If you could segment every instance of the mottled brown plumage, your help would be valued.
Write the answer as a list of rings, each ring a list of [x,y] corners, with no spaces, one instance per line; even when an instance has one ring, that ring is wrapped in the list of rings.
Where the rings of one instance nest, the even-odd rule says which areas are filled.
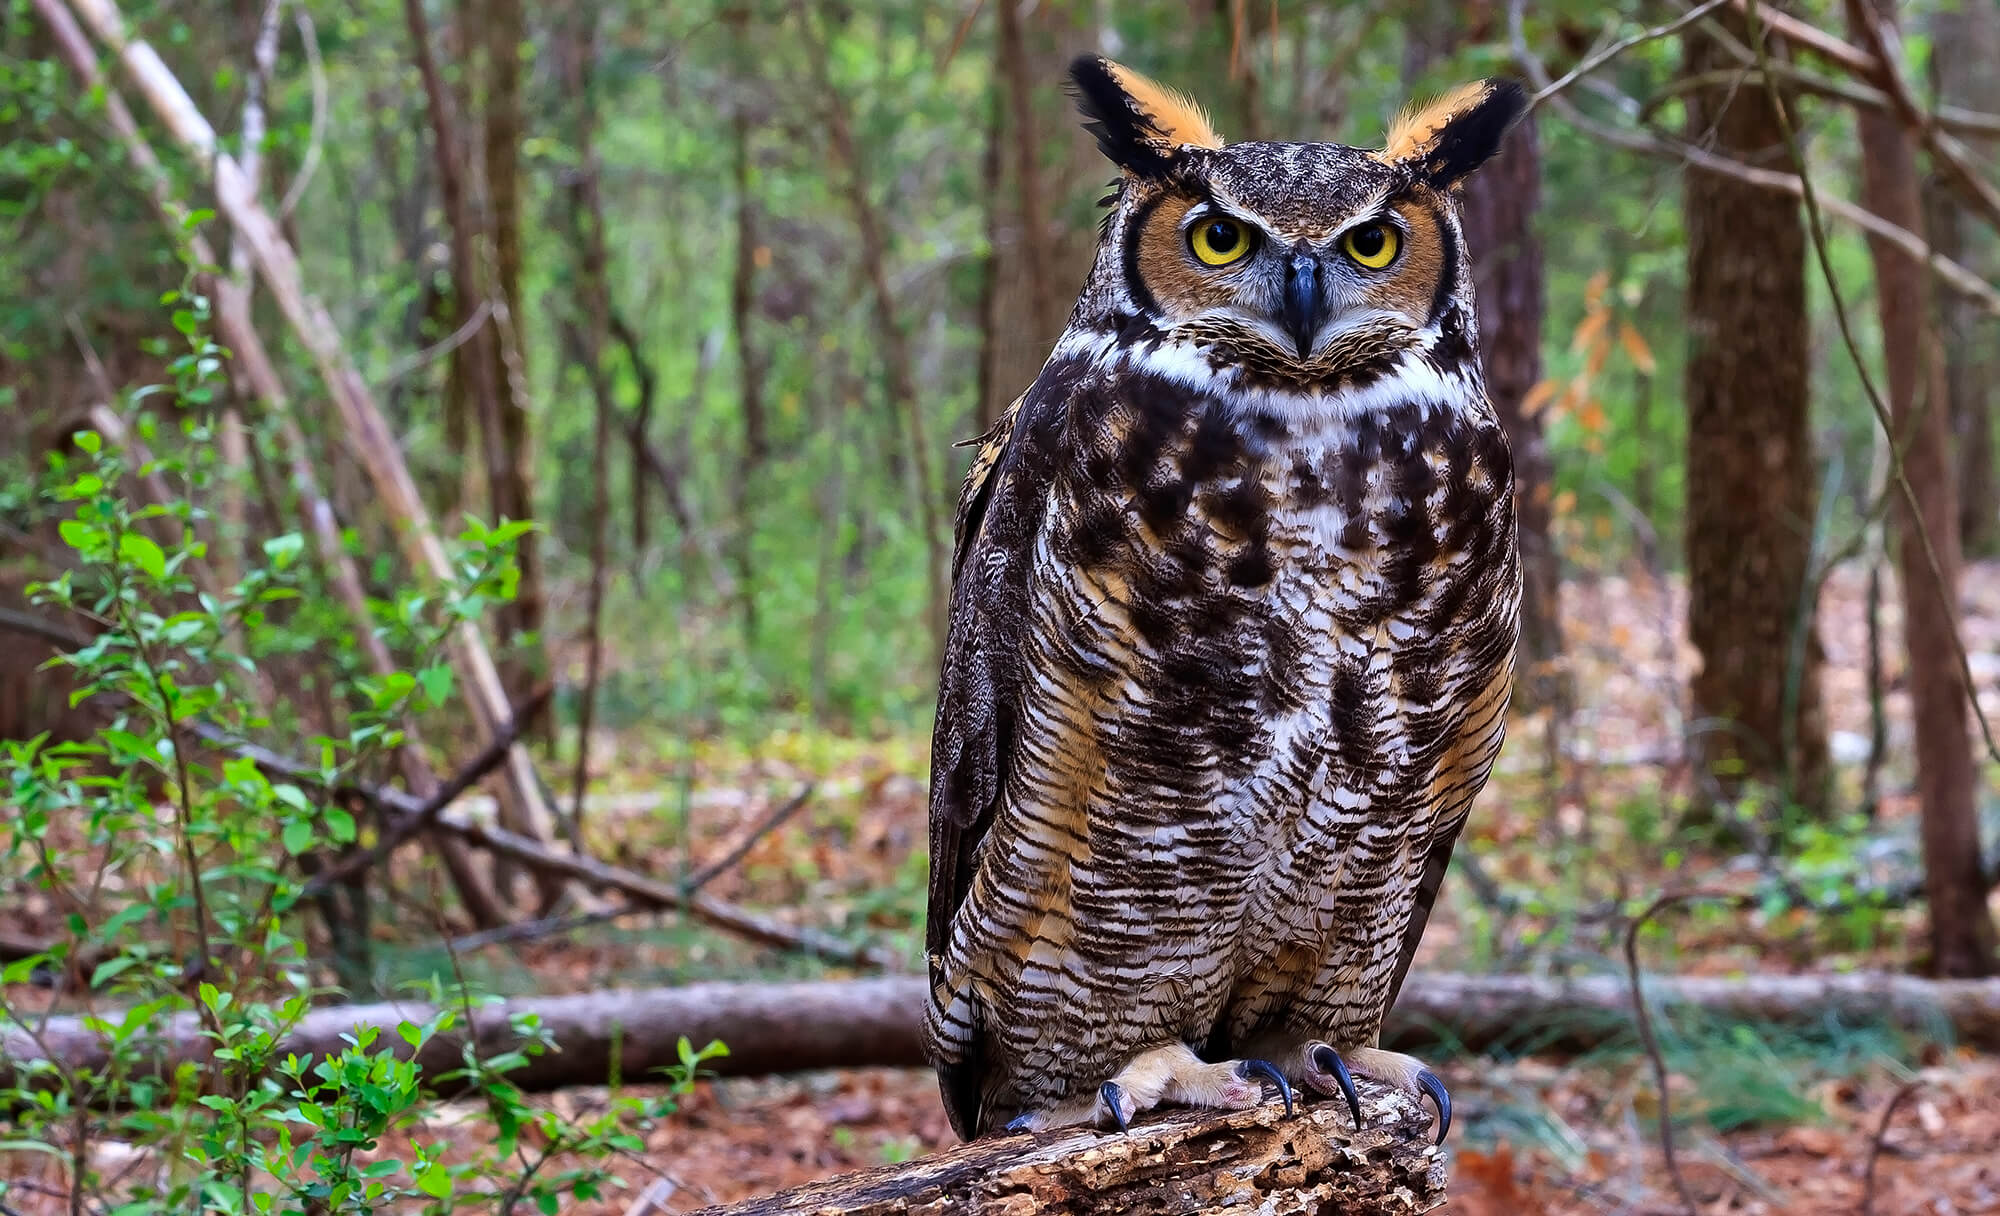
[[[1417,1062],[1375,1049],[1380,1024],[1413,954],[1461,824],[1499,749],[1512,667],[1519,585],[1508,449],[1479,379],[1468,260],[1450,190],[1489,155],[1522,102],[1518,88],[1484,81],[1400,121],[1393,145],[1374,152],[1327,144],[1222,144],[1188,102],[1105,60],[1084,59],[1073,72],[1088,124],[1122,172],[1093,274],[1044,372],[982,440],[959,500],[950,623],[933,751],[928,1040],[954,1126],[964,1135],[1090,1119],[1115,1123],[1162,1101],[1237,1107],[1259,1100],[1264,1076],[1336,1093],[1348,1064],[1403,1085],[1443,1091]]]

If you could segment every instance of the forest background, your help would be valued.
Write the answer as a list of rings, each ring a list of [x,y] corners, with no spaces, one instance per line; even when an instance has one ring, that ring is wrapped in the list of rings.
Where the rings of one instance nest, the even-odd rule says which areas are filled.
[[[369,1043],[331,1049],[359,1073],[267,1082],[313,1006],[423,993],[438,1014],[384,1025],[429,1042],[462,998],[907,971],[919,963],[925,877],[923,794],[954,492],[972,439],[1034,378],[1087,270],[1109,173],[1060,90],[1071,57],[1102,51],[1198,96],[1227,137],[1375,142],[1402,103],[1481,75],[1525,78],[1537,106],[1464,197],[1489,385],[1513,438],[1529,567],[1522,676],[1502,770],[1476,812],[1423,967],[1530,984],[1502,1032],[1440,1011],[1444,1037],[1469,1049],[1462,1205],[1598,1208],[1871,1193],[1892,1108],[1907,1101],[1925,1133],[1882,1161],[1884,1202],[1999,1203],[2000,1072],[1961,1018],[1895,1022],[1803,987],[1754,1017],[1690,1006],[1663,1026],[1688,1176],[1658,1150],[1659,1089],[1630,1020],[1593,1032],[1542,981],[1650,968],[1699,977],[1992,976],[2000,832],[1990,714],[2000,713],[2000,481],[1993,455],[2000,305],[2000,7],[1987,0],[1473,4],[1382,2],[624,3],[3,0],[0,77],[0,739],[9,739],[0,844],[0,1032],[30,1066],[0,1064],[0,1202],[213,1204],[226,1191],[363,1204],[583,1202],[671,1177],[683,1207],[949,1141],[921,1073],[842,1071],[788,1083],[690,1081],[704,1037],[664,1048],[677,1084],[535,1098],[516,1073],[556,1032],[528,1033],[522,1061],[469,1063],[454,1106]],[[235,1129],[183,1166],[191,1125],[112,1113],[163,1083],[182,1109],[225,1094]],[[163,1071],[131,1043],[178,1014],[238,1056]],[[711,1070],[781,1071],[744,1040]],[[113,1009],[126,1035],[73,1018]]]

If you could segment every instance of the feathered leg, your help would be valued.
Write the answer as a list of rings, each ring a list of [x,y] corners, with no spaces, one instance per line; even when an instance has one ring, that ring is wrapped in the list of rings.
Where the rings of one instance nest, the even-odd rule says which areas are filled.
[[[1032,1131],[1090,1121],[1102,1128],[1129,1130],[1130,1120],[1137,1114],[1165,1105],[1231,1110],[1246,1109],[1264,1101],[1264,1082],[1276,1085],[1289,1113],[1292,1108],[1292,1090],[1282,1071],[1266,1061],[1253,1059],[1207,1063],[1183,1043],[1175,1042],[1144,1050],[1094,1092],[1079,1096],[1047,1110],[1025,1112],[1006,1125],[1008,1131]]]

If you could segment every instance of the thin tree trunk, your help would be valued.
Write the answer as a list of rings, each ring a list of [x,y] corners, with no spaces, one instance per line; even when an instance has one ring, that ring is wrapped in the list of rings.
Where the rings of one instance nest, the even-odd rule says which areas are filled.
[[[1021,259],[1027,274],[1031,308],[1028,319],[1036,333],[1052,343],[1062,327],[1060,302],[1054,297],[1051,234],[1040,163],[1043,145],[1035,119],[1033,100],[1034,83],[1023,35],[1018,0],[998,0],[999,54],[1013,138],[1015,196],[1018,209]]]
[[[1802,597],[1810,573],[1817,488],[1810,431],[1804,228],[1797,199],[1692,168],[1684,175],[1688,279],[1686,393],[1688,417],[1686,546],[1690,597],[1689,632],[1703,662],[1691,685],[1697,770],[1711,798],[1727,801],[1749,785],[1761,785],[1806,808],[1825,807],[1831,770],[1820,692],[1821,650],[1812,603]],[[1785,164],[1783,128],[1764,90],[1723,85],[1692,91],[1687,97],[1689,138],[1733,158],[1769,168]],[[1734,65],[1714,38],[1695,30],[1686,37],[1685,72],[1692,75]],[[1720,17],[1740,38],[1746,35],[1741,17]],[[1808,631],[1803,647],[1793,645],[1798,630]]]
[[[593,504],[590,519],[590,577],[586,605],[585,637],[586,643],[585,680],[579,695],[577,749],[568,826],[573,847],[583,852],[583,821],[595,714],[602,664],[602,618],[608,568],[611,506],[609,467],[615,401],[603,362],[611,312],[605,218],[600,189],[601,169],[595,147],[597,97],[595,91],[595,8],[565,14],[560,55],[564,85],[576,114],[572,137],[579,164],[569,186],[572,238],[580,256],[579,295],[583,322],[575,344],[594,400],[592,459]]]
[[[1079,203],[1102,192],[1105,165],[1087,139],[1076,138],[1073,112],[1057,86],[1070,59],[1094,46],[1094,31],[1079,24],[1075,5],[1045,0],[1030,5],[1013,0],[1000,8],[989,140],[982,171],[989,252],[979,307],[982,334],[977,411],[972,433],[984,433],[1007,406],[1032,383],[1062,330],[1095,251],[1096,230]],[[1054,161],[1043,160],[1051,146],[1063,151]],[[1023,169],[1034,171],[1034,182],[1023,182]]]
[[[1466,244],[1475,261],[1475,289],[1483,366],[1488,392],[1506,430],[1512,457],[1523,570],[1521,617],[1522,664],[1516,695],[1527,709],[1567,704],[1566,682],[1558,666],[1564,652],[1560,614],[1560,564],[1551,539],[1552,464],[1539,415],[1525,415],[1521,405],[1542,377],[1541,350],[1545,300],[1541,245],[1533,229],[1540,194],[1540,158],[1533,117],[1519,122],[1504,142],[1499,156],[1466,184],[1462,205]]]
[[[1976,303],[1939,285],[1935,291],[1950,407],[1950,431],[1958,457],[1960,534],[1966,555],[1978,557],[2000,554],[2000,475],[1996,475],[1993,430],[1993,380],[2000,375],[2000,361],[1993,353],[2000,329]],[[2000,21],[2000,4],[1971,2],[1940,7],[1930,15],[1931,69],[1938,102],[1988,114],[2000,109]],[[1950,180],[1933,173],[1923,193],[1930,240],[1940,254],[1983,273],[1991,268],[1993,237],[1970,213]],[[1994,142],[1988,141],[1972,150],[1985,153],[1983,169],[1995,171]]]
[[[519,150],[522,138],[521,49],[526,39],[521,0],[484,0],[486,90],[484,95],[483,162],[494,268],[490,305],[494,315],[484,353],[492,362],[489,378],[496,391],[490,416],[497,425],[499,462],[487,470],[491,509],[496,516],[525,521],[535,516],[531,463],[533,447],[520,328],[523,260],[520,214]],[[503,673],[511,698],[518,701],[540,683],[546,663],[540,638],[545,612],[545,593],[539,537],[533,531],[519,538],[520,581],[514,599],[496,608],[496,625],[509,642]],[[486,276],[475,271],[467,284],[485,284]]]
[[[1914,512],[1904,494],[1892,493],[1898,526],[1897,560],[1915,733],[1933,968],[1938,976],[1990,976],[1996,972],[1996,935],[1981,874],[1976,789],[1966,687],[1953,640],[1957,635],[1961,555],[1944,365],[1930,317],[1923,266],[1892,245],[1870,236],[1889,397],[1904,473],[1916,499]],[[1920,236],[1924,225],[1914,140],[1894,114],[1865,109],[1858,114],[1862,172],[1861,206]],[[1894,46],[1895,0],[1846,0],[1847,18],[1859,44]]]
[[[294,334],[311,357],[344,426],[346,443],[370,478],[382,507],[395,521],[394,532],[417,571],[442,584],[454,578],[452,566],[385,418],[348,354],[324,305],[305,292],[297,258],[232,157],[218,148],[215,131],[149,44],[130,38],[113,0],[69,0],[70,7],[119,61],[174,139],[211,175],[217,207],[250,248],[261,278]],[[469,620],[453,630],[454,660],[483,737],[492,738],[512,710],[481,631]],[[525,750],[516,745],[509,753],[502,815],[523,835],[546,842],[553,819]],[[567,886],[559,879],[549,879],[543,886],[544,901],[553,901]]]
[[[751,195],[749,148],[752,124],[746,105],[739,105],[732,121],[733,166],[736,201],[736,253],[731,288],[731,318],[739,365],[744,444],[738,477],[733,487],[735,525],[731,556],[736,566],[739,608],[746,645],[754,649],[758,634],[756,583],[751,557],[756,528],[752,489],[759,483],[759,472],[770,456],[763,359],[752,338],[758,246],[754,201]]]
[[[214,284],[218,331],[234,355],[234,365],[266,411],[278,421],[292,484],[325,569],[349,614],[357,638],[378,676],[396,670],[396,664],[376,628],[354,560],[347,552],[332,507],[322,491],[283,384],[253,324],[248,292],[232,280]],[[121,96],[99,75],[95,53],[60,0],[34,0],[64,56],[84,84],[104,90],[106,112],[131,161],[147,179],[161,221],[176,235],[185,232],[185,210],[171,195],[170,181]],[[468,916],[481,927],[493,927],[504,920],[497,898],[459,840],[436,834],[430,842],[449,873]],[[406,722],[397,758],[411,792],[423,800],[436,790],[436,780],[422,756],[423,744],[414,722]],[[219,265],[214,251],[198,230],[189,234],[190,250],[201,265]]]
[[[887,387],[894,413],[899,415],[908,452],[919,521],[924,533],[929,600],[929,618],[934,639],[941,641],[947,594],[948,532],[941,508],[942,491],[914,372],[908,336],[889,284],[887,241],[879,209],[868,189],[868,176],[855,144],[848,98],[832,81],[819,17],[802,6],[800,12],[816,86],[821,94],[830,148],[860,241],[860,256],[874,309]]]

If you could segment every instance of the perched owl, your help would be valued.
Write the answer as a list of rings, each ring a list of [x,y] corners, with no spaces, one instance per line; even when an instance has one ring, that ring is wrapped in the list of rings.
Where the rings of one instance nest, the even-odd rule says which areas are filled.
[[[949,627],[933,748],[926,1039],[953,1126],[963,1136],[1092,1120],[1112,1127],[1162,1103],[1237,1109],[1264,1100],[1263,1082],[1344,1097],[1359,1122],[1350,1070],[1432,1097],[1448,1130],[1450,1098],[1420,1061],[1378,1048],[1380,1025],[1412,959],[1461,825],[1500,748],[1517,636],[1519,573],[1509,451],[1480,377],[1471,279],[1452,188],[1492,155],[1525,98],[1512,82],[1472,83],[1397,120],[1380,151],[1322,143],[1224,143],[1193,103],[1120,65],[1087,56],[1070,73],[1086,125],[1121,172],[1092,273],[1044,370],[982,441],[959,500]]]

